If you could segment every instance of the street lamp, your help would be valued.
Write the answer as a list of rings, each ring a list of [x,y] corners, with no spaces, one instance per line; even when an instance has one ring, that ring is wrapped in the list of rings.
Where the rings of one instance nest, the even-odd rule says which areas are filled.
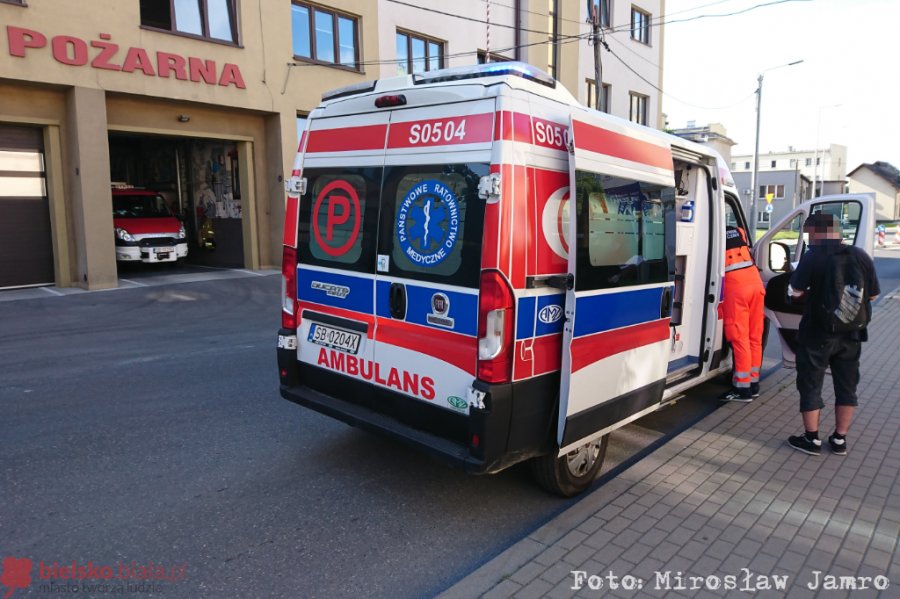
[[[750,220],[750,235],[753,240],[755,238],[757,219],[757,213],[756,208],[758,192],[757,186],[759,153],[761,102],[763,78],[764,73],[780,68],[797,65],[803,62],[803,59],[766,69],[760,72],[758,76],[758,87],[756,91],[757,99],[756,113],[757,111],[755,142],[753,157],[753,167],[751,179]]]
[[[820,127],[822,110],[826,108],[834,108],[842,106],[842,104],[832,104],[834,105],[818,106],[818,113],[815,150],[814,155],[814,162],[813,167],[814,173],[812,193],[812,198],[815,198],[822,194],[817,194],[816,187],[818,172],[819,157]],[[823,162],[823,166],[822,187],[824,192],[824,159]],[[823,152],[823,159],[824,157],[824,150]]]

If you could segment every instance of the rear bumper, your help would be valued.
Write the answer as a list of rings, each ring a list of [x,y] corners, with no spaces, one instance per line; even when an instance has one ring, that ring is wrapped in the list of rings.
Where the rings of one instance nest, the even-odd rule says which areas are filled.
[[[413,398],[317,367],[298,362],[295,349],[281,347],[277,350],[280,379],[280,393],[283,398],[351,425],[394,439],[472,474],[495,473],[523,460],[552,451],[551,433],[556,436],[555,395],[546,391],[545,385],[552,385],[552,381],[543,380],[538,388],[532,380],[527,384],[490,385],[478,380],[473,381],[474,388],[485,393],[483,409],[471,407],[468,414],[455,413]],[[293,336],[293,331],[281,330],[279,336]]]

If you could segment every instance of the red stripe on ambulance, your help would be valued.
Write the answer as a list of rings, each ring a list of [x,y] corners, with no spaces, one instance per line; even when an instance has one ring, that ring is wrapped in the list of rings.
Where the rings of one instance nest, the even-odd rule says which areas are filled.
[[[377,342],[391,345],[423,354],[451,364],[471,375],[475,376],[476,369],[477,339],[469,336],[386,318],[378,318]]]
[[[383,150],[387,131],[387,125],[379,124],[354,127],[314,130],[310,132],[306,149],[307,153],[377,150]]]
[[[486,204],[485,209],[482,251],[481,250],[482,261],[481,263],[482,269],[494,269],[498,268],[498,253],[500,222],[500,204],[495,202]],[[499,166],[491,164],[490,173],[495,173],[500,172]]]
[[[526,277],[526,259],[528,234],[527,223],[527,208],[529,204],[527,194],[527,174],[524,166],[514,166],[513,171],[514,196],[513,201],[513,216],[514,220],[513,229],[512,252],[513,260],[511,272],[511,282],[514,288],[520,289],[525,287]]]
[[[671,171],[673,167],[672,155],[669,148],[658,145],[576,120],[573,121],[577,148],[654,167]]]
[[[469,144],[490,142],[492,138],[494,114],[489,113],[464,116],[458,116],[407,122],[395,122],[391,123],[388,139],[388,149],[395,149]]]
[[[603,359],[619,353],[669,339],[670,331],[669,325],[670,319],[666,318],[646,323],[598,333],[573,339],[571,346],[571,369],[573,373]]]

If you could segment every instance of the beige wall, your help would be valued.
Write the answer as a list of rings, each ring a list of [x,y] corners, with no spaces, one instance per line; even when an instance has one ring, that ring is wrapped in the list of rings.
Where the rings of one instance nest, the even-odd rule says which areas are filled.
[[[45,125],[45,139],[57,141],[47,146],[48,182],[58,284],[99,288],[115,285],[115,263],[105,255],[112,245],[109,207],[96,205],[92,197],[106,198],[109,184],[108,143],[105,129],[146,134],[232,140],[240,144],[244,169],[248,175],[250,213],[244,221],[245,264],[252,269],[280,264],[284,193],[282,179],[291,169],[296,151],[296,115],[314,109],[324,91],[378,77],[378,67],[362,67],[362,73],[293,60],[290,1],[238,0],[239,44],[225,44],[141,27],[138,0],[92,0],[88,3],[53,0],[30,0],[25,7],[0,2],[0,122]],[[377,3],[359,0],[327,2],[330,9],[360,18],[359,47],[362,62],[378,59]],[[215,61],[215,83],[191,80],[190,58]],[[178,79],[178,70],[166,68],[167,54],[174,65],[183,59],[187,80]],[[186,124],[178,121],[183,113],[191,118]],[[81,163],[90,164],[83,176]]]
[[[900,193],[883,178],[875,174],[866,167],[855,171],[849,181],[849,193],[861,193],[874,192],[876,196],[876,221],[891,221],[900,220]]]

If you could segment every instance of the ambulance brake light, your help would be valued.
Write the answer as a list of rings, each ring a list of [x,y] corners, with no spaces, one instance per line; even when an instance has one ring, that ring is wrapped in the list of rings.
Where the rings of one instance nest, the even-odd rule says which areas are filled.
[[[478,334],[478,378],[490,383],[510,383],[513,358],[513,338],[515,298],[508,284],[500,272],[494,270],[482,272],[480,284]]]
[[[405,96],[401,94],[398,95],[386,95],[376,98],[375,103],[376,108],[380,108],[402,106],[408,104]]]
[[[282,328],[294,331],[297,327],[297,315],[296,311],[297,293],[297,249],[285,245],[283,249],[282,270]]]

